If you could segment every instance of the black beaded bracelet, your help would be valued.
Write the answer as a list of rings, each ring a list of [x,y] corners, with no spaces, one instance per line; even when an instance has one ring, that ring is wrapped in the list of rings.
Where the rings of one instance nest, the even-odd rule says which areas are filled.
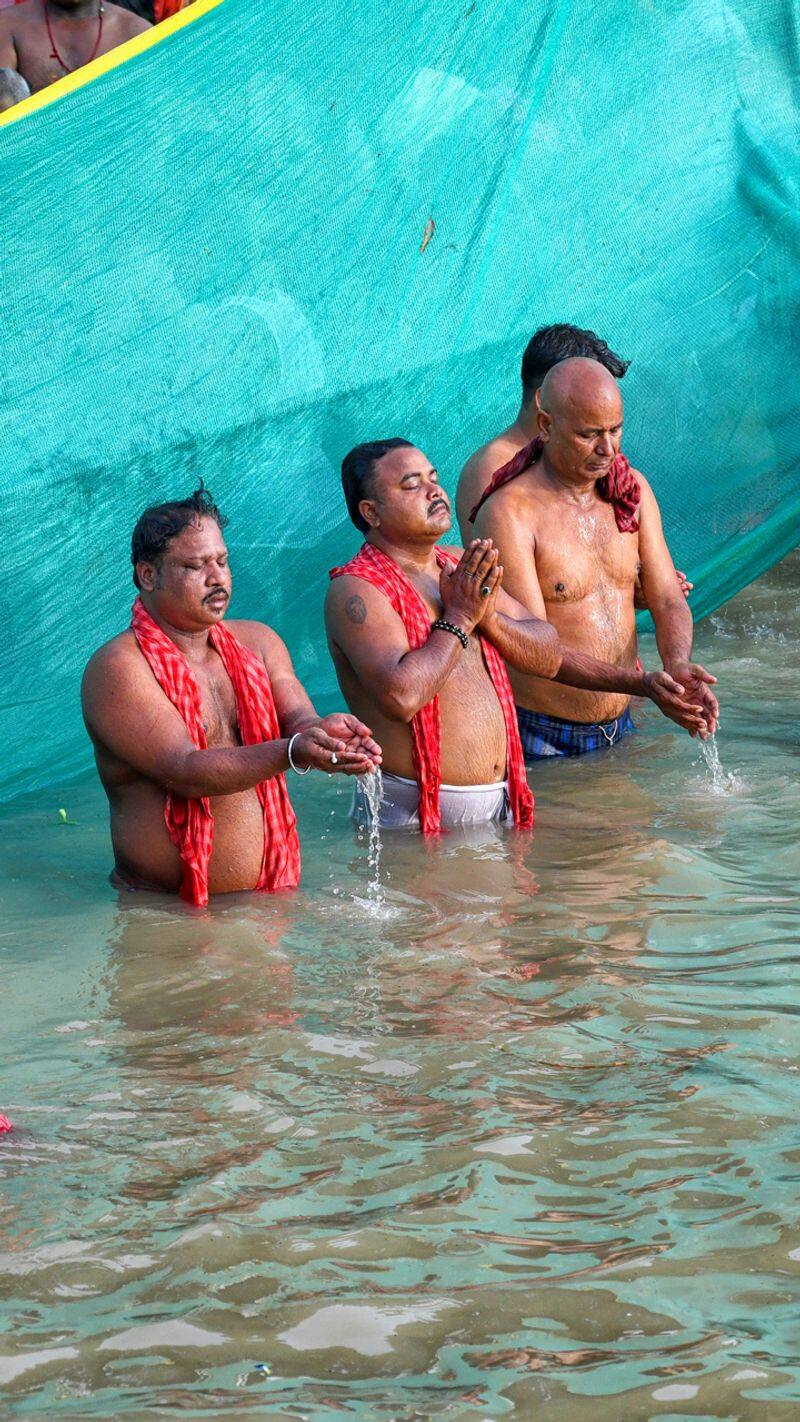
[[[467,649],[469,640],[468,635],[465,631],[449,621],[442,619],[437,619],[432,624],[432,630],[443,630],[456,636],[461,643],[463,648]]]

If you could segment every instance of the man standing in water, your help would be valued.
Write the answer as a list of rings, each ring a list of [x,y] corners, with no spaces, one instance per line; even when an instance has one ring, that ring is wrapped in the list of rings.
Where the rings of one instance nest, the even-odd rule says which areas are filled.
[[[463,552],[437,546],[451,526],[450,503],[428,459],[407,440],[395,439],[357,446],[343,461],[342,482],[350,518],[367,537],[361,551],[347,566],[333,570],[326,605],[326,624],[331,651],[344,698],[357,715],[369,718],[385,754],[381,826],[434,832],[441,827],[511,819],[521,827],[532,823],[533,802],[525,777],[513,699],[505,663],[526,676],[652,698],[664,713],[692,732],[704,725],[703,714],[670,675],[607,665],[563,647],[555,628],[504,593],[498,554],[489,541],[476,541]],[[368,808],[357,792],[356,815],[368,819]]]
[[[637,659],[634,596],[637,575],[655,625],[656,639],[665,671],[685,688],[690,700],[704,708],[702,735],[715,732],[718,711],[713,676],[690,660],[694,625],[663,536],[659,507],[648,483],[620,453],[623,411],[619,387],[610,373],[595,359],[572,358],[554,365],[540,389],[538,436],[493,476],[490,494],[477,513],[475,527],[480,536],[492,539],[501,552],[507,589],[537,616],[546,617],[564,642],[586,655],[599,656],[621,669],[634,668]],[[552,681],[514,671],[513,682],[525,759],[577,755],[613,744],[633,728],[629,707],[630,696],[607,687],[603,692],[555,685]]]
[[[512,424],[475,452],[466,463],[459,478],[456,496],[457,518],[464,542],[474,537],[475,509],[495,473],[538,435],[538,391],[550,369],[564,359],[580,356],[596,360],[619,380],[626,374],[629,365],[592,331],[563,323],[538,328],[524,351],[521,366],[522,399],[518,413]]]
[[[205,904],[210,893],[295,888],[300,878],[300,854],[295,819],[283,776],[288,767],[301,774],[312,768],[348,774],[367,774],[380,763],[380,750],[366,725],[346,712],[320,718],[295,675],[287,648],[266,625],[248,620],[223,624],[231,593],[231,577],[220,512],[203,486],[187,499],[147,508],[135,526],[132,539],[133,579],[138,591],[130,627],[95,652],[84,673],[82,692],[83,712],[110,807],[117,880],[128,887],[177,892],[190,903]]]
[[[19,71],[33,94],[57,81],[151,27],[147,21],[108,0],[25,0],[0,12],[0,65]]]

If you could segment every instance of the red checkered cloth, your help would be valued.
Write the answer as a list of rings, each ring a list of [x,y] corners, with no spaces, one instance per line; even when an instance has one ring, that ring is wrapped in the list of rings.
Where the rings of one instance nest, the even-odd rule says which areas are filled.
[[[186,0],[154,0],[154,20],[156,24],[178,12],[185,7]]]
[[[281,738],[281,733],[269,677],[261,659],[220,623],[210,629],[209,638],[233,684],[241,743],[251,745]],[[133,604],[131,626],[140,648],[162,690],[181,715],[197,749],[206,749],[200,694],[186,658],[145,609],[139,597]],[[296,888],[300,878],[300,849],[295,816],[282,774],[255,786],[263,810],[264,842],[261,869],[256,889],[265,892]],[[213,844],[214,821],[208,797],[186,799],[168,793],[165,806],[165,821],[171,842],[178,848],[182,863],[181,898],[201,907],[208,903],[208,870]]]
[[[366,543],[348,564],[331,570],[330,578],[348,575],[363,578],[384,594],[403,621],[411,650],[416,650],[426,643],[431,634],[431,618],[423,599],[396,563],[374,545]],[[419,818],[423,835],[440,832],[441,726],[439,699],[437,695],[413,717],[411,724],[413,762],[419,790]],[[513,695],[504,662],[490,642],[481,636],[480,643],[485,664],[501,705],[507,733],[507,777],[510,803],[515,823],[520,828],[531,828],[534,817],[534,797],[527,783]],[[452,550],[436,547],[435,554],[440,567],[460,559]]]
[[[640,486],[626,456],[621,453],[616,456],[608,474],[596,482],[597,491],[603,500],[613,505],[617,526],[620,532],[637,532],[639,527],[638,510],[641,498]],[[474,522],[481,507],[496,490],[512,480],[534,464],[541,456],[544,446],[542,439],[538,437],[524,447],[503,466],[496,471],[469,515],[470,524]]]

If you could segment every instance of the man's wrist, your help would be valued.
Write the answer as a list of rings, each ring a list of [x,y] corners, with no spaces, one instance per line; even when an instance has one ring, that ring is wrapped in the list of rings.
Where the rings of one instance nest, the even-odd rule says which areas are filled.
[[[463,613],[454,613],[444,610],[441,616],[438,620],[447,622],[451,625],[456,627],[467,636],[470,636],[476,624],[469,616]]]

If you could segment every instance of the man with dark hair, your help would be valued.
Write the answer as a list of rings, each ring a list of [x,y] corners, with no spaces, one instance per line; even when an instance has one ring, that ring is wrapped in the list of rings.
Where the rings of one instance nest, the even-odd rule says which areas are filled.
[[[494,477],[492,494],[479,508],[475,526],[479,536],[493,540],[504,563],[507,588],[535,615],[546,619],[570,647],[623,669],[636,667],[635,589],[638,577],[655,625],[656,639],[665,671],[686,689],[688,699],[704,708],[701,735],[714,732],[719,708],[711,688],[715,678],[691,660],[693,625],[663,534],[658,504],[646,479],[631,468],[620,449],[623,413],[619,388],[611,373],[592,357],[560,360],[548,373],[538,393],[538,439],[529,443]],[[608,684],[600,692],[555,685],[539,676],[512,675],[525,759],[577,755],[613,744],[633,728],[629,706],[630,694]]]
[[[382,826],[436,832],[440,827],[512,820],[521,827],[532,824],[533,801],[526,782],[513,696],[505,663],[526,676],[651,697],[664,713],[692,732],[704,726],[700,705],[693,705],[671,675],[610,666],[565,648],[553,627],[503,591],[503,570],[490,540],[476,540],[463,551],[438,546],[451,524],[450,503],[427,457],[407,440],[394,439],[357,446],[342,463],[342,481],[350,518],[367,537],[360,553],[346,565],[333,570],[325,608],[328,639],[343,696],[356,715],[367,716],[384,751]],[[355,816],[365,822],[372,812],[357,786]]]
[[[0,66],[7,66],[23,76],[32,93],[39,91],[150,28],[148,22],[109,0],[25,0],[0,12]]]
[[[538,407],[537,393],[548,371],[561,360],[574,357],[584,357],[596,360],[618,379],[623,377],[630,365],[592,331],[563,323],[540,327],[529,342],[523,355],[521,368],[522,400],[516,419],[509,427],[478,450],[467,462],[460,476],[456,498],[457,517],[464,541],[473,535],[474,508],[495,473],[536,436]]]
[[[231,575],[223,533],[224,519],[203,486],[187,499],[150,507],[139,518],[132,536],[133,580],[138,591],[130,628],[109,641],[90,659],[82,682],[83,712],[110,807],[116,881],[129,887],[178,892],[188,901],[202,906],[211,894],[249,890],[274,891],[296,887],[300,876],[300,856],[295,819],[283,775],[288,768],[302,775],[311,768],[348,774],[370,773],[380,762],[380,750],[367,727],[352,715],[340,712],[320,719],[295,674],[286,646],[265,624],[249,621],[223,622],[231,595]]]

